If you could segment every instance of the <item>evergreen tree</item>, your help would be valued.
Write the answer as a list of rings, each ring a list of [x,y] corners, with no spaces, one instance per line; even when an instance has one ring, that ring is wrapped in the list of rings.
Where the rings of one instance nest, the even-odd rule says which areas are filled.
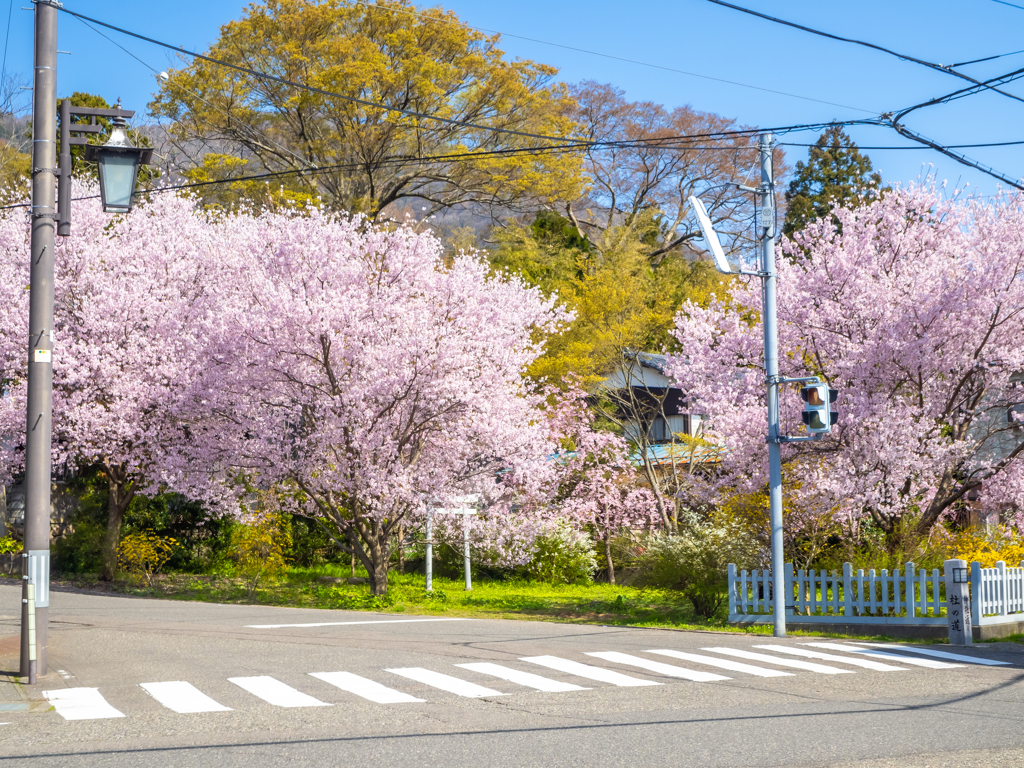
[[[863,155],[841,126],[833,125],[826,130],[810,150],[807,163],[797,162],[795,175],[786,193],[787,211],[782,233],[789,236],[800,230],[809,222],[827,216],[834,202],[846,207],[878,198],[882,191],[880,174],[874,171],[869,157]]]

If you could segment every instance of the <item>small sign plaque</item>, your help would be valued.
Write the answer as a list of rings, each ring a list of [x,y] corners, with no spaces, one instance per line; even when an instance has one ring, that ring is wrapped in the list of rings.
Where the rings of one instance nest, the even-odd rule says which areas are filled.
[[[35,349],[33,352],[33,361],[37,363],[51,363],[52,351],[47,349]]]

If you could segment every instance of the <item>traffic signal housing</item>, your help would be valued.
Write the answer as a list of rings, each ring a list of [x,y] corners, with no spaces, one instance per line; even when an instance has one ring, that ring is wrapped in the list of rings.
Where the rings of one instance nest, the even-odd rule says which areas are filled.
[[[802,420],[810,434],[827,434],[831,431],[831,427],[838,422],[838,413],[831,410],[831,404],[835,402],[839,390],[830,388],[823,384],[804,387],[800,389],[801,398],[805,404],[802,414]]]

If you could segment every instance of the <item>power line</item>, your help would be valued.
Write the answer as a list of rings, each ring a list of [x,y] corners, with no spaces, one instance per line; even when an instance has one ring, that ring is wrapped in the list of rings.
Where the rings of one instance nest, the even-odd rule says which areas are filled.
[[[989,87],[991,83],[1005,84],[1020,79],[1024,76],[1024,67],[974,85],[920,103],[903,109],[897,112],[894,121],[898,121],[911,112],[919,109],[946,103],[975,94]],[[893,113],[883,113],[882,118],[890,118]]]
[[[1024,53],[1024,49],[1020,50],[972,60],[953,64],[948,66],[955,67],[959,67],[993,60],[1009,56],[1017,55],[1023,53]]]
[[[976,169],[1019,190],[1024,191],[1024,183],[1019,179],[1014,179],[988,166],[940,144],[893,121],[893,128],[903,136],[933,149],[963,164]]]
[[[1024,10],[1024,6],[1017,5],[1013,3],[1007,2],[1004,0],[993,0],[994,2],[1015,8],[1019,9]]]
[[[57,9],[75,17],[165,48],[262,79],[335,98],[359,105],[416,118],[435,121],[451,125],[545,141],[567,142],[579,140],[477,124],[466,121],[400,108],[345,95],[308,85],[287,80],[283,78],[184,49],[83,15],[61,6]],[[655,145],[667,141],[759,134],[763,129],[752,128],[691,135],[639,140],[633,144]],[[782,132],[824,127],[830,125],[874,124],[878,121],[858,119],[825,123],[786,126],[778,130]],[[579,141],[581,145],[599,146],[617,142],[595,141]]]
[[[1024,190],[1019,180],[1012,178],[949,147],[944,146],[902,125],[900,121],[915,110],[950,102],[979,92],[993,83],[1004,84],[1024,77],[1024,68],[1006,74],[997,76],[981,83],[917,104],[899,111],[895,115],[885,112],[881,117],[888,120],[892,128],[906,138],[931,148],[967,166],[980,171],[1018,189]]]
[[[857,39],[847,38],[759,12],[721,0],[706,0],[709,2],[779,24],[837,41],[855,44],[885,53],[903,60],[912,62],[959,78],[980,85],[979,81],[965,74],[955,71],[951,65],[944,65],[924,60],[894,51],[878,45]],[[989,87],[994,91],[1014,100],[1024,102],[1023,98],[997,88]]]
[[[680,74],[774,94],[853,110],[871,114],[879,114],[875,111],[829,101],[716,77],[600,52],[486,28],[468,26],[459,21],[454,21],[424,13],[404,9],[380,6],[358,0],[352,0],[354,4],[362,6],[369,10],[377,10],[404,14],[430,20],[434,22],[461,26],[478,31],[526,41],[623,62]]]
[[[921,146],[864,146],[852,144],[854,145],[827,145],[827,148],[873,150],[906,150],[910,151],[927,150],[929,147]],[[996,142],[969,144],[945,145],[948,149],[975,148],[995,147],[1024,145],[1024,140],[1018,141]],[[779,146],[813,147],[818,144],[787,142],[779,142]]]

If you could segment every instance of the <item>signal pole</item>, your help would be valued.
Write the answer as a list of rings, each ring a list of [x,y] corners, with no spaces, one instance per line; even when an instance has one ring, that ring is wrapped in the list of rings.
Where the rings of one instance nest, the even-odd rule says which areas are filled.
[[[36,674],[43,675],[47,672],[47,636],[49,603],[52,375],[55,228],[57,223],[55,190],[58,173],[56,151],[56,122],[57,6],[52,0],[36,0],[34,16],[33,137],[31,178],[30,301],[27,379],[27,409],[25,475],[25,507],[23,592],[20,675],[30,676],[30,655],[36,659]],[[35,652],[30,648],[29,584],[33,584],[35,617]]]
[[[759,146],[761,177],[761,203],[763,306],[764,357],[767,389],[769,482],[772,574],[774,620],[774,637],[786,637],[786,598],[784,566],[781,455],[781,437],[779,425],[779,388],[777,310],[776,298],[777,276],[775,263],[774,196],[772,134],[760,135]]]

